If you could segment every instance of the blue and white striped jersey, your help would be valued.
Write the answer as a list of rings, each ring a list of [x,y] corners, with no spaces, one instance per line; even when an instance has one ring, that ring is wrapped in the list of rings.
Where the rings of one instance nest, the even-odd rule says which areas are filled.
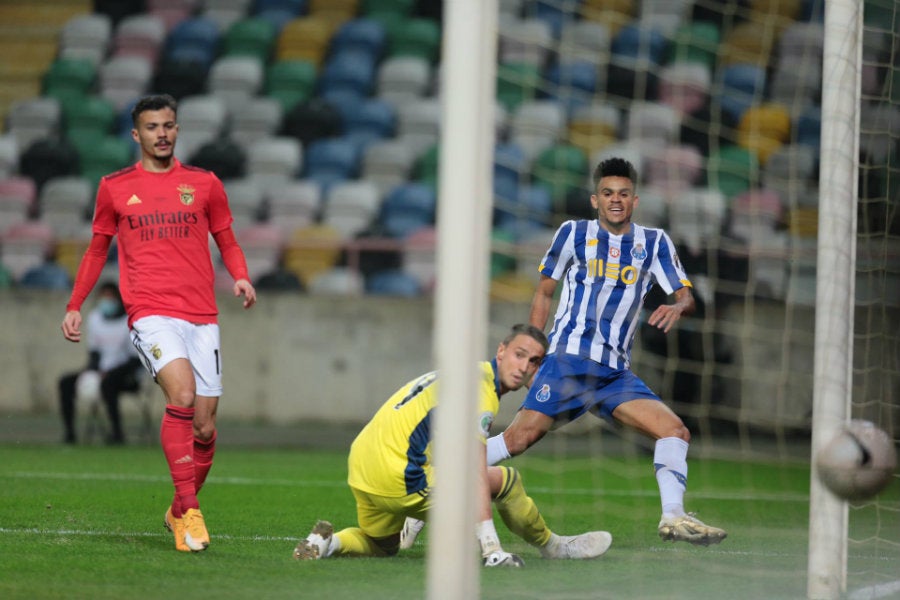
[[[630,367],[633,341],[644,299],[655,282],[668,294],[691,284],[678,258],[672,241],[663,230],[632,224],[630,234],[614,235],[601,228],[598,220],[568,220],[560,226],[539,268],[540,273],[564,283],[550,336],[550,353],[561,352],[588,358],[612,368],[625,369]]]

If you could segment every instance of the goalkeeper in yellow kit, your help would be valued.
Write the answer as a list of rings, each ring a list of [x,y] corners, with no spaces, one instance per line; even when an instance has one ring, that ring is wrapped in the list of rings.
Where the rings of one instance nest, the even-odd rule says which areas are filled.
[[[399,551],[401,532],[407,517],[424,521],[431,506],[430,493],[435,480],[431,458],[431,418],[437,402],[437,374],[432,372],[410,381],[388,399],[353,442],[348,460],[349,474],[348,481],[357,504],[358,526],[335,532],[330,522],[319,521],[308,536],[299,542],[294,551],[295,559],[317,559],[338,555],[373,556],[393,556]],[[508,528],[530,544],[537,547],[544,558],[592,558],[604,554],[611,543],[611,535],[603,530],[572,536],[559,536],[547,527],[533,500],[526,495],[519,473],[514,468],[482,466],[478,477],[479,493],[477,535],[485,566],[522,566],[521,558],[502,549],[492,520],[491,499]],[[516,325],[500,344],[492,361],[482,363],[477,431],[481,439],[479,465],[486,465],[484,445],[499,407],[499,398],[508,391],[518,390],[529,382],[543,359],[548,345],[544,332],[530,325]]]

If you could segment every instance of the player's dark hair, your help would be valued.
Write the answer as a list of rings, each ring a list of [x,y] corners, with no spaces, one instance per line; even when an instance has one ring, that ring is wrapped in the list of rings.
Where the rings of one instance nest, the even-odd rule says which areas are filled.
[[[622,177],[630,179],[635,186],[638,180],[638,175],[636,169],[630,162],[623,158],[613,157],[600,162],[593,172],[593,180],[595,190],[601,179],[605,177]]]
[[[134,126],[137,126],[139,115],[146,111],[156,111],[168,108],[177,114],[177,102],[174,97],[168,94],[159,94],[146,96],[140,99],[134,106],[131,112],[131,115]]]
[[[509,334],[503,339],[502,344],[506,347],[517,335],[527,335],[531,337],[536,341],[541,344],[545,352],[549,349],[549,343],[547,337],[541,330],[534,326],[529,324],[516,324],[511,329]]]

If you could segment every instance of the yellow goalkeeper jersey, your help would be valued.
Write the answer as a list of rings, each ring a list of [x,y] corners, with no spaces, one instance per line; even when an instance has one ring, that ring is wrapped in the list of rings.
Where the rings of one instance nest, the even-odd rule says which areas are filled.
[[[388,497],[400,497],[415,493],[426,493],[433,485],[433,471],[431,457],[431,433],[433,410],[437,404],[437,372],[430,372],[407,383],[390,397],[358,435],[352,444],[348,461],[349,473],[348,482],[350,486],[372,494]],[[496,374],[496,360],[481,363],[479,410],[477,430],[484,444],[499,407],[499,381]]]

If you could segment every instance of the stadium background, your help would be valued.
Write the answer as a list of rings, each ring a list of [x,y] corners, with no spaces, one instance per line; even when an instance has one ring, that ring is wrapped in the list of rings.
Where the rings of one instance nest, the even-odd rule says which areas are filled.
[[[0,400],[4,412],[53,413],[55,377],[82,362],[82,348],[62,343],[56,331],[67,291],[40,290],[42,280],[23,276],[51,251],[71,276],[87,243],[94,186],[100,176],[135,160],[128,113],[135,96],[151,91],[172,93],[181,100],[178,156],[213,170],[225,181],[254,278],[281,265],[298,276],[305,292],[262,291],[260,305],[246,315],[221,295],[228,416],[278,422],[307,419],[363,421],[400,380],[430,368],[438,135],[441,2],[426,0],[161,0],[109,2],[3,0],[2,14],[2,235],[0,255],[9,275],[0,310],[5,365]],[[665,0],[502,0],[499,32],[490,340],[486,354],[509,324],[526,319],[537,263],[558,222],[589,214],[589,171],[600,157],[617,154],[633,159],[641,174],[636,221],[668,229],[694,282],[700,311],[666,338],[644,328],[637,344],[636,369],[688,422],[697,435],[732,433],[751,447],[756,434],[785,441],[808,432],[811,406],[822,31],[822,0]],[[874,0],[865,3],[860,230],[857,330],[866,356],[885,368],[861,367],[858,386],[868,397],[859,415],[898,426],[896,334],[897,262],[897,194],[887,186],[895,171],[897,137],[895,24],[892,1]],[[229,280],[217,260],[222,292]],[[107,276],[117,273],[112,253]]]

